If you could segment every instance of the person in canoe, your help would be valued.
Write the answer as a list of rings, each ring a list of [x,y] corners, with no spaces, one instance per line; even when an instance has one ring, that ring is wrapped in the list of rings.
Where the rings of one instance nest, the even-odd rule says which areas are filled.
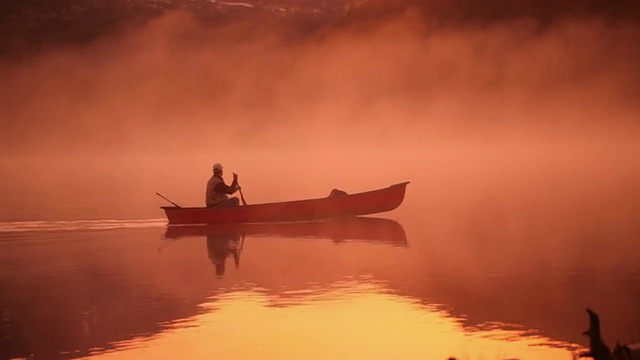
[[[239,206],[240,202],[237,197],[230,197],[228,196],[239,190],[238,177],[234,172],[231,185],[226,185],[223,178],[223,166],[219,163],[213,164],[213,176],[208,181],[206,191],[206,207],[226,207]]]

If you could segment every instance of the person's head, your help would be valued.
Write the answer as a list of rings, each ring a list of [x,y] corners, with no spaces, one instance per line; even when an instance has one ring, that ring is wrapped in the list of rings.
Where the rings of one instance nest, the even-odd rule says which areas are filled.
[[[222,164],[218,163],[217,163],[213,165],[213,173],[216,175],[222,175],[223,171],[223,167]]]

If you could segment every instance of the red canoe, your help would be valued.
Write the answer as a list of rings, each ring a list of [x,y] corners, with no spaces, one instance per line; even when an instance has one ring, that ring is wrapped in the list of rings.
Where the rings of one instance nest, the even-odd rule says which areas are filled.
[[[245,223],[286,222],[309,221],[365,215],[390,211],[398,207],[402,202],[404,198],[406,187],[409,182],[403,182],[382,189],[340,196],[284,202],[259,204],[224,208],[188,207],[167,206],[161,207],[165,212],[170,225],[179,224],[202,224]]]

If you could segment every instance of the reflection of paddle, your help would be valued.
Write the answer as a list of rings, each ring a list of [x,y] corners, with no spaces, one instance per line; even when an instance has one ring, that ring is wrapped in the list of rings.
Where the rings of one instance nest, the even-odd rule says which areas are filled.
[[[156,195],[157,195],[167,201],[175,206],[175,207],[180,208],[181,208],[181,206],[173,202],[157,192],[156,191]]]

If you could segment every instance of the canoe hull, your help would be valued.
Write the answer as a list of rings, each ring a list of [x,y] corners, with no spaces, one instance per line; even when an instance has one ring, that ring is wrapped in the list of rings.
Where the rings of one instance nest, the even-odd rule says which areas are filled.
[[[274,203],[259,204],[225,208],[186,207],[162,207],[170,225],[179,224],[211,224],[234,223],[254,223],[310,221],[372,214],[390,211],[400,206],[403,200],[408,182],[404,182],[381,189],[342,196],[295,201]]]

